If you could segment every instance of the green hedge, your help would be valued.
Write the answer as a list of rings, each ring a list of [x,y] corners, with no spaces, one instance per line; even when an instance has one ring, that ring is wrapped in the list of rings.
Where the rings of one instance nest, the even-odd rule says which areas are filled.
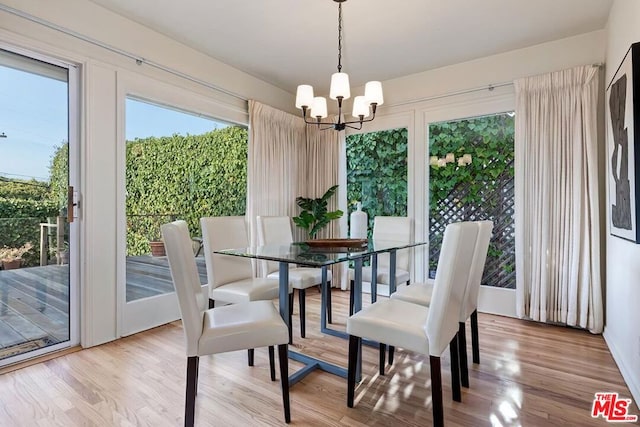
[[[368,214],[369,224],[368,230],[371,235],[374,216],[407,216],[407,180],[408,176],[407,161],[407,128],[401,128],[390,130],[351,135],[347,136],[347,182],[348,214],[355,210],[355,202],[361,201],[363,210]]]
[[[128,142],[126,150],[126,211],[129,224],[127,242],[129,256],[149,253],[148,241],[158,239],[160,235],[159,225],[174,218],[185,219],[189,225],[192,235],[201,236],[199,218],[205,216],[244,215],[246,206],[247,162],[247,129],[233,126],[199,135],[152,137]]]
[[[11,179],[2,177],[0,177],[0,197],[7,199],[16,199],[41,200],[47,198],[49,191],[49,184],[41,182],[34,179],[30,180]]]
[[[12,248],[20,247],[30,241],[33,245],[32,251],[24,256],[25,265],[30,266],[37,265],[39,258],[39,250],[40,230],[39,223],[46,222],[48,217],[55,217],[59,213],[55,203],[45,200],[11,199],[0,197],[0,247],[6,246]]]
[[[429,130],[430,134],[429,148],[430,156],[444,157],[448,153],[454,153],[456,158],[463,154],[471,154],[473,162],[465,167],[429,167],[430,208],[432,212],[436,211],[438,201],[447,199],[449,195],[456,187],[465,186],[467,192],[461,203],[471,205],[479,205],[483,203],[482,196],[483,190],[488,187],[495,187],[495,180],[506,173],[513,178],[513,159],[514,153],[513,144],[514,132],[513,117],[505,114],[500,115],[472,118],[464,120],[438,123],[431,125]]]

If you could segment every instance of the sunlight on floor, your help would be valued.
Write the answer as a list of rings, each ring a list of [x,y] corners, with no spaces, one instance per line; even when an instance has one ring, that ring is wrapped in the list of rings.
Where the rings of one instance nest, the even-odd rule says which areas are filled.
[[[490,422],[493,427],[516,426],[521,426],[521,423],[517,421],[519,412],[522,407],[523,393],[521,389],[514,387],[507,390],[504,400],[498,405],[498,412],[490,414]]]

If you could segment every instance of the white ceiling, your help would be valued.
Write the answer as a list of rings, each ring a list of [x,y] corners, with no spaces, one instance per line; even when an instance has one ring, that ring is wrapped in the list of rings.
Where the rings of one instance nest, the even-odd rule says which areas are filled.
[[[385,80],[605,28],[612,0],[348,0],[343,5],[343,71],[349,73],[352,86],[359,86],[370,80]],[[328,91],[330,74],[337,70],[337,3],[328,0],[91,0],[103,6],[248,73],[293,93],[298,84],[312,84],[319,91]],[[145,55],[131,47],[133,53]]]

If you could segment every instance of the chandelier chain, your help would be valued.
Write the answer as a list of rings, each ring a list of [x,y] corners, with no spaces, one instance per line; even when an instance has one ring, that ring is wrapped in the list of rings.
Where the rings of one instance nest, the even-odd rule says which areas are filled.
[[[341,60],[342,54],[341,56],[342,44],[342,3],[339,3],[338,6],[338,61],[338,67],[337,65],[338,72],[341,72],[342,65],[341,64]]]

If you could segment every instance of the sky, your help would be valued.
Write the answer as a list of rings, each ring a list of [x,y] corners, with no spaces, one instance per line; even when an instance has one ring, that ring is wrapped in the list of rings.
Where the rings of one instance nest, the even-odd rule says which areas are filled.
[[[36,178],[47,182],[49,175],[48,168],[55,149],[68,139],[67,122],[67,84],[57,80],[0,66],[0,134],[5,133],[7,138],[0,138],[0,175],[13,178]]]
[[[6,134],[6,138],[0,138],[0,176],[11,178],[29,179],[33,178],[48,182],[50,161],[56,149],[68,140],[68,126],[67,83],[47,77],[18,70],[0,65],[0,134]],[[175,134],[199,134],[227,126],[221,122],[133,99],[127,98],[126,103],[125,135],[127,140],[152,136],[169,136]]]

